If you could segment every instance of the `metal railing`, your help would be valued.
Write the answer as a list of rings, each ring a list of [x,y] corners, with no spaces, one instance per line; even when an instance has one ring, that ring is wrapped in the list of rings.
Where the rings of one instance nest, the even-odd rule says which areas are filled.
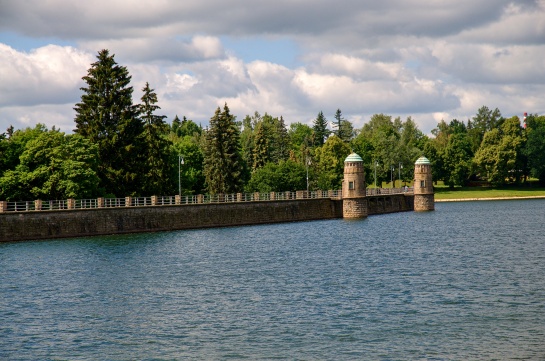
[[[138,197],[82,199],[22,201],[0,201],[0,213],[6,212],[43,211],[104,208],[160,206],[225,203],[244,202],[267,201],[298,200],[305,199],[342,199],[342,190],[330,190],[328,191],[318,190],[316,191],[307,191],[258,193],[260,192],[248,193],[195,195],[177,196],[162,196]],[[366,196],[388,195],[413,192],[413,188],[404,187],[402,188],[388,188],[366,189]]]

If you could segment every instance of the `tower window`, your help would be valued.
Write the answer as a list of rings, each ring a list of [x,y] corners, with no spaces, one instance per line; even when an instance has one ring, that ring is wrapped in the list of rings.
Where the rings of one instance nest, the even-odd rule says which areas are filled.
[[[350,181],[349,184],[349,190],[353,190],[355,189],[355,185],[353,181]]]
[[[421,188],[425,188],[425,180],[421,180],[420,182],[420,186]]]

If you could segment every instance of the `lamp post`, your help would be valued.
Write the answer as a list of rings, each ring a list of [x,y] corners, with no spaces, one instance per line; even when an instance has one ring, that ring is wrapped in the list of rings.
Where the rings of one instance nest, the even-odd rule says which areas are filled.
[[[308,169],[310,164],[311,164],[310,158],[307,157],[306,160],[306,177],[307,189],[307,193],[309,190],[309,169]]]
[[[375,190],[376,192],[377,184],[377,170],[376,170],[378,165],[378,161],[375,161],[374,176],[374,182]]]
[[[399,173],[400,185],[400,189],[401,187],[401,169],[403,169],[403,166],[401,162],[399,162]]]
[[[180,154],[179,156],[179,163],[178,161],[179,169],[179,195],[181,198],[181,165],[184,165],[184,159]]]
[[[393,165],[391,167],[391,178],[392,188],[394,187],[393,180],[393,173],[395,169]]]

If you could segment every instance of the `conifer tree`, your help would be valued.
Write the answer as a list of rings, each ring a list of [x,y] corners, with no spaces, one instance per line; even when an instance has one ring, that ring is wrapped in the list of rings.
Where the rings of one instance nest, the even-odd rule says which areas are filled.
[[[338,129],[334,132],[341,140],[348,143],[352,140],[354,134],[354,130],[351,122],[343,118],[341,110],[337,109],[335,116],[335,123],[332,125]]]
[[[158,102],[156,93],[150,87],[148,81],[142,90],[144,93],[141,99],[142,103],[139,105],[141,117],[144,123],[143,140],[146,145],[144,151],[146,170],[146,175],[142,195],[159,195],[164,194],[167,188],[168,181],[167,180],[170,168],[169,159],[169,149],[171,144],[166,137],[168,130],[168,126],[164,120],[167,116],[157,115],[153,114],[161,108],[155,104]]]
[[[330,132],[327,128],[328,122],[324,115],[322,111],[320,111],[317,116],[313,123],[313,129],[315,137],[315,145],[320,146],[322,146],[327,138],[329,136]]]
[[[98,172],[104,192],[118,196],[136,195],[142,187],[142,160],[140,155],[142,150],[141,137],[143,125],[138,116],[138,109],[132,102],[133,88],[129,85],[131,78],[126,67],[118,65],[108,50],[101,50],[97,56],[98,61],[92,64],[87,75],[82,78],[87,86],[80,88],[83,92],[80,102],[75,105],[76,115],[75,119],[76,127],[75,132],[85,137],[98,146],[99,158]]]
[[[254,171],[264,166],[269,160],[269,141],[264,131],[265,127],[263,121],[257,124],[255,132],[255,146],[253,150],[253,161],[252,170]]]
[[[176,115],[172,122],[171,127],[171,132],[175,134],[176,136],[180,137],[181,135],[181,122],[178,116],[179,115]]]
[[[235,121],[235,117],[231,114],[226,103],[222,112],[218,106],[214,115],[210,120],[209,129],[205,132],[204,147],[204,173],[208,192],[212,194],[231,193],[237,192],[242,190],[243,182],[242,176],[243,164],[240,148],[240,131]]]
[[[277,146],[274,158],[275,158],[276,162],[285,161],[289,158],[289,148],[290,146],[289,141],[289,136],[287,128],[284,120],[282,115],[278,121],[277,132]]]

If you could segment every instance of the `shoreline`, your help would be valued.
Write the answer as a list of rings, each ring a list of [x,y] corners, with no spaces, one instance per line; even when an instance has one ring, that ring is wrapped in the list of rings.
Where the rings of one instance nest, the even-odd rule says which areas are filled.
[[[522,196],[502,197],[498,197],[476,198],[466,198],[444,199],[435,199],[434,202],[454,202],[475,201],[484,201],[505,200],[515,200],[536,199],[545,199],[545,195],[541,196]]]

